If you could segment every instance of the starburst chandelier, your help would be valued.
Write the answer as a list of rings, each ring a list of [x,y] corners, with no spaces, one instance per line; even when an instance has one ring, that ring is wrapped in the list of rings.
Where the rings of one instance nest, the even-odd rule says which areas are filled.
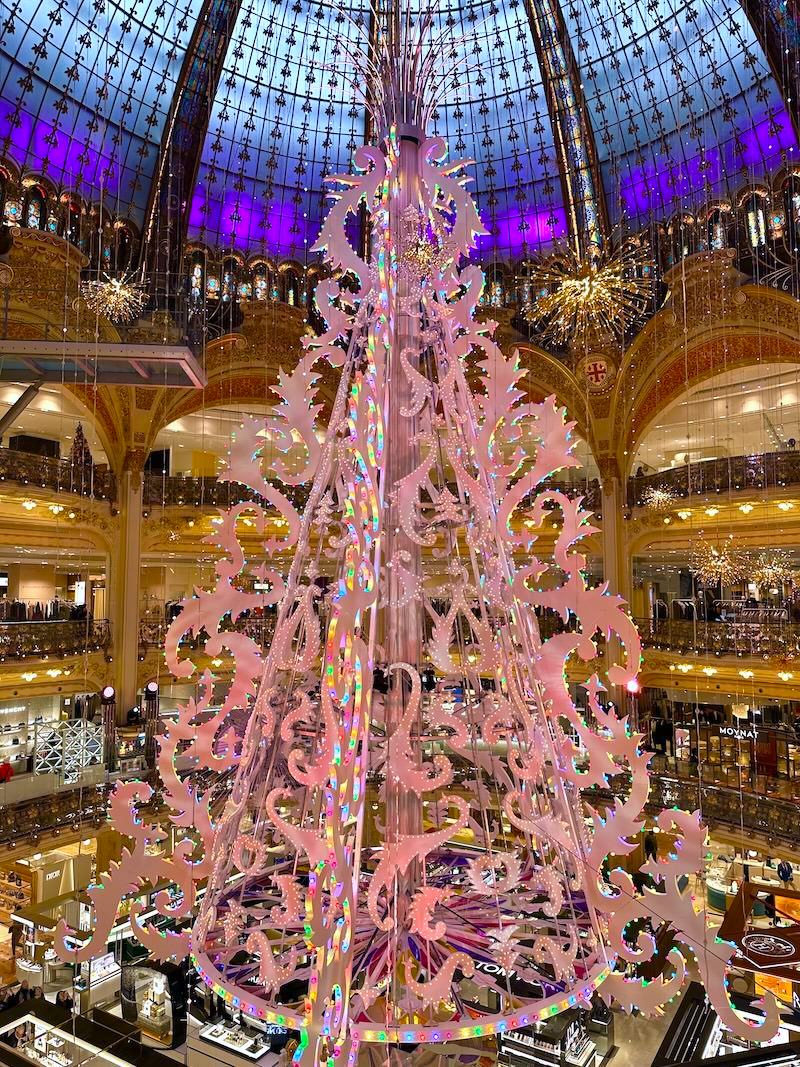
[[[565,246],[546,258],[534,260],[529,278],[532,297],[522,311],[528,322],[537,329],[543,338],[560,347],[588,336],[620,338],[643,317],[651,292],[648,261],[644,249],[630,246],[613,251],[608,243],[604,249],[593,248],[579,254],[574,248]]]
[[[125,324],[138,317],[145,303],[146,295],[143,289],[124,276],[115,279],[105,274],[102,280],[96,279],[82,282],[80,288],[81,294],[89,308],[97,314],[102,315],[115,324]]]
[[[752,561],[749,570],[749,575],[754,583],[760,588],[772,588],[793,581],[797,570],[786,551],[782,549],[771,549],[759,553]]]
[[[719,582],[728,586],[746,576],[748,569],[747,558],[727,544],[715,545],[705,542],[701,542],[693,551],[690,560],[690,570],[699,584],[705,586],[714,586]]]
[[[676,504],[677,498],[676,494],[670,489],[666,487],[653,486],[647,488],[644,492],[642,498],[643,505],[649,510],[659,513],[664,513],[672,510]]]

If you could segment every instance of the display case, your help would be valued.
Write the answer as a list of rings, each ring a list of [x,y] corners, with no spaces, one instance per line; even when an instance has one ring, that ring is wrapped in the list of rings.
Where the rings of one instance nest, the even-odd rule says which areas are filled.
[[[72,1067],[75,1058],[66,1039],[58,1032],[49,1032],[45,1030],[33,1039],[32,1049],[37,1055],[31,1056],[31,1046],[26,1047],[26,1054],[30,1059],[34,1059],[48,1067]]]
[[[530,1067],[531,1063],[546,1067],[595,1067],[598,1062],[597,1046],[587,1028],[584,1013],[578,1010],[568,1010],[536,1026],[498,1035],[498,1067]]]
[[[94,1006],[110,1002],[115,1000],[119,989],[121,968],[113,953],[109,952],[82,963],[75,979],[74,987],[80,998],[80,1013],[85,1014]]]
[[[32,901],[32,886],[30,869],[19,864],[15,864],[9,867],[0,869],[0,920],[5,926],[10,923],[12,913],[27,907]]]
[[[166,965],[162,968],[153,964],[127,964],[123,967],[122,980],[119,990],[122,1002],[123,1018],[137,1026],[142,1033],[168,1046],[173,1045],[174,1024],[176,1009],[180,1012],[180,1004],[186,1001],[186,981],[179,968]],[[179,1002],[175,1003],[174,991]]]
[[[116,768],[120,774],[135,774],[141,772],[145,766],[145,732],[130,728],[117,727]]]
[[[60,712],[55,698],[31,698],[30,701],[0,704],[0,762],[8,761],[16,773],[23,773],[27,768],[27,762],[33,751],[36,730],[50,728],[58,724]]]
[[[199,1032],[200,1039],[252,1060],[257,1061],[272,1051],[272,1044],[269,1035],[249,1028],[240,1027],[230,1019],[220,1022],[210,1024],[202,1028]]]

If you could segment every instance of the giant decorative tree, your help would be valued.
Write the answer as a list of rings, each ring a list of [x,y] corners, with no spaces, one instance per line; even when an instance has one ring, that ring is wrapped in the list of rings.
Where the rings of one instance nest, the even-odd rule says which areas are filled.
[[[361,70],[379,142],[356,151],[354,173],[342,178],[318,241],[332,271],[315,292],[325,331],[309,340],[296,368],[280,375],[274,415],[246,420],[231,445],[228,479],[252,486],[259,498],[224,509],[211,540],[220,551],[215,588],[189,597],[167,635],[167,665],[177,677],[198,679],[198,693],[164,729],[158,756],[164,795],[178,834],[173,856],[165,860],[146,848],[163,833],[142,811],[153,792],[145,783],[117,784],[111,801],[114,824],[133,841],[102,886],[91,888],[96,924],[93,939],[78,949],[63,922],[58,933],[64,958],[82,960],[102,950],[120,898],[148,880],[172,879],[180,893],[160,895],[156,910],[177,920],[165,934],[132,905],[132,930],[157,959],[191,955],[203,979],[239,1011],[298,1030],[296,1060],[309,1064],[355,1064],[365,1043],[414,1045],[472,1039],[530,1025],[595,996],[653,1013],[680,989],[691,953],[724,1024],[750,1033],[728,1000],[724,975],[735,946],[723,942],[680,884],[703,865],[705,835],[698,814],[670,809],[657,816],[658,826],[677,837],[674,850],[644,864],[645,888],[637,894],[631,875],[608,861],[636,850],[648,795],[648,759],[622,710],[639,668],[640,640],[620,596],[587,581],[581,543],[596,529],[581,501],[549,483],[555,473],[574,466],[572,424],[554,399],[525,403],[520,362],[493,341],[494,323],[475,319],[484,276],[470,257],[483,230],[461,162],[448,162],[444,140],[426,133],[437,86],[445,82],[427,19],[413,26],[390,20]],[[212,703],[212,673],[198,673],[198,652],[182,659],[181,638],[208,633],[203,655],[226,661],[232,672],[222,705]],[[267,655],[234,624],[248,612],[277,604],[276,631]],[[321,444],[316,433],[318,367],[338,367],[339,383]],[[651,982],[638,969],[656,955],[655,929],[672,926],[671,949]],[[362,213],[369,216],[371,247],[363,260],[345,235]],[[245,516],[264,535],[257,554],[246,553],[237,533]],[[302,513],[277,485],[309,487]],[[551,559],[536,542],[555,517],[557,530]],[[512,967],[532,992],[522,1000],[507,984]],[[572,700],[569,678],[583,679],[584,708]],[[767,1007],[760,1033],[775,1032],[775,1006]],[[287,575],[269,563],[274,554],[293,558]],[[543,638],[538,619],[561,620]],[[389,685],[372,686],[379,666]],[[267,470],[265,454],[286,456]],[[333,578],[322,597],[320,574]]]

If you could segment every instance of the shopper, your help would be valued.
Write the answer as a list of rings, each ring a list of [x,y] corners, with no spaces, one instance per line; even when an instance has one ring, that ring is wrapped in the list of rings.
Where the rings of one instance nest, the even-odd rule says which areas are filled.
[[[778,865],[777,870],[778,876],[783,883],[785,888],[789,888],[792,883],[793,877],[793,869],[790,863],[782,858]]]
[[[14,995],[16,1004],[24,1002],[31,998],[32,994],[27,980],[23,980],[20,985],[19,988]]]
[[[657,861],[658,857],[658,843],[652,830],[648,830],[644,839],[644,851],[646,860],[650,860]]]
[[[25,1024],[20,1024],[12,1031],[4,1037],[5,1042],[12,1048],[17,1048],[25,1045],[27,1041],[27,1033]]]
[[[56,1004],[61,1007],[70,1012],[72,1012],[74,1002],[67,989],[63,989],[58,991],[56,998]]]
[[[32,999],[37,1000],[44,1000],[45,998],[42,986],[35,986],[32,992]]]
[[[773,894],[767,894],[765,898],[764,905],[765,914],[770,920],[772,926],[779,926],[777,915],[775,898]]]
[[[13,921],[10,926],[10,931],[12,951],[12,959],[16,959],[17,951],[22,940],[23,934],[24,932],[22,924],[17,921]]]

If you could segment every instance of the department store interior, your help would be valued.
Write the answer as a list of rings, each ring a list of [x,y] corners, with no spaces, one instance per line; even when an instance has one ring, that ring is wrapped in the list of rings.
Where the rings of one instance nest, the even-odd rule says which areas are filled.
[[[0,0],[0,1064],[312,1067],[799,1067],[800,1037],[800,7],[792,0],[267,0]]]

